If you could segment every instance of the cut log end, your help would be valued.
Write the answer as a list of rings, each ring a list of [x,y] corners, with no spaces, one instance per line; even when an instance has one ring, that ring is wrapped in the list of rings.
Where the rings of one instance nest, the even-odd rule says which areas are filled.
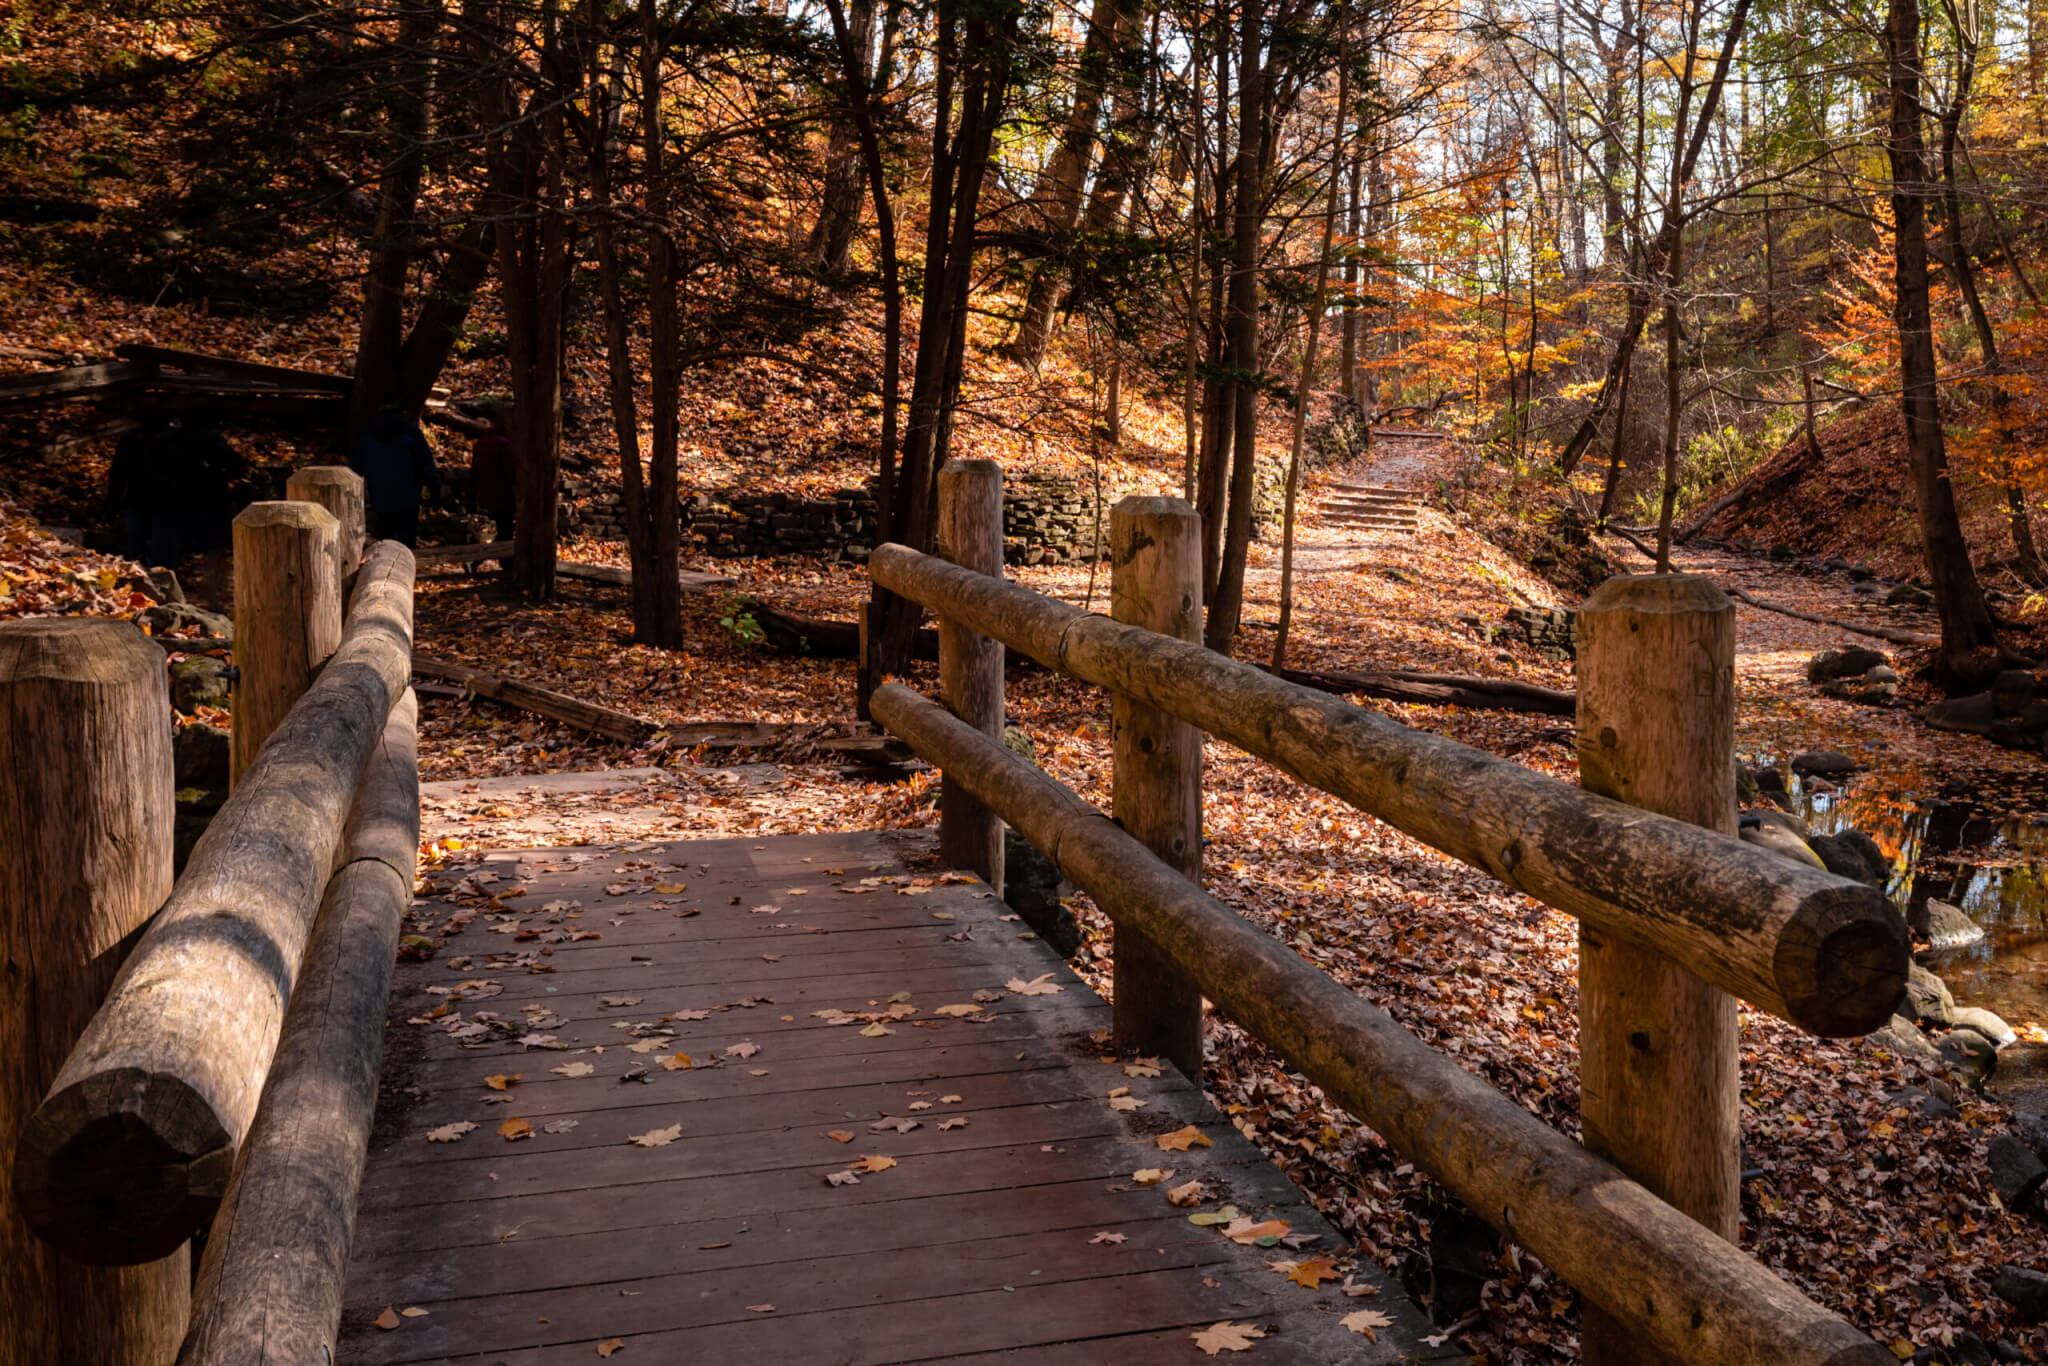
[[[132,1265],[156,1261],[176,1251],[210,1218],[225,1190],[234,1157],[234,1141],[214,1121],[211,1107],[177,1077],[124,1067],[95,1074],[50,1097],[25,1126],[14,1156],[13,1180],[21,1214],[40,1237],[68,1255],[92,1265]]]
[[[1910,962],[1910,946],[1903,917],[1883,894],[1872,888],[1847,883],[1808,894],[1785,929],[1774,956],[1773,973],[1794,1021],[1821,1037],[1859,1037],[1885,1025],[1903,1001]]]

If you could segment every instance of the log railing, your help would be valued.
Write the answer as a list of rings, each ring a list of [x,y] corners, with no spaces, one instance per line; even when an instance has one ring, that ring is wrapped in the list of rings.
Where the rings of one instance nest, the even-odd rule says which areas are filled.
[[[34,834],[19,863],[75,905],[10,905],[0,918],[9,963],[24,964],[37,994],[61,985],[71,1014],[37,1021],[46,1069],[1,1084],[0,1360],[144,1366],[330,1362],[371,1117],[394,949],[413,883],[419,817],[414,702],[409,690],[414,555],[398,542],[373,542],[357,567],[342,531],[361,527],[360,483],[312,477],[284,504],[254,504],[236,523],[236,770],[233,791],[170,886],[170,727],[161,653],[124,622],[0,624],[0,700],[15,727],[69,723],[27,712],[62,699],[53,678],[99,708],[67,748],[93,764],[33,784],[0,772],[0,838]],[[98,911],[95,939],[31,918]],[[187,1245],[209,1223],[204,1262],[192,1288]],[[100,703],[117,686],[135,699],[113,709]],[[353,573],[349,612],[340,614],[341,578]]]
[[[1200,583],[1191,509],[1171,498],[1120,503],[1112,523],[1112,619],[1086,613],[988,574],[889,544],[869,559],[874,582],[935,612],[942,622],[941,680],[952,693],[945,645],[982,652],[981,636],[1111,692],[1116,706],[1113,821],[1004,747],[981,687],[971,717],[959,717],[892,682],[869,699],[873,717],[944,771],[941,846],[948,821],[1008,821],[1095,899],[1116,927],[1115,1022],[1120,1044],[1162,1051],[1198,1079],[1202,996],[1297,1068],[1488,1221],[1554,1266],[1585,1297],[1588,1362],[1882,1363],[1891,1354],[1710,1231],[1733,1232],[1735,1112],[1733,995],[1817,1035],[1859,1035],[1884,1024],[1903,995],[1909,949],[1897,915],[1879,893],[1587,787],[1683,814],[1733,815],[1732,609],[1679,578],[1616,581],[1589,603],[1591,657],[1581,658],[1582,788],[1415,730],[1198,646]],[[1557,1133],[1199,888],[1199,732],[1214,735],[1579,919],[1589,960],[1605,952],[1644,974],[1636,983],[1582,977],[1582,1048],[1617,1028],[1628,1065],[1587,1075],[1608,1093],[1586,1102],[1589,1149]],[[982,471],[941,484],[942,500],[1001,477],[988,462],[964,462]],[[1168,722],[1195,729],[1195,762]],[[961,509],[941,506],[940,526],[956,526]]]

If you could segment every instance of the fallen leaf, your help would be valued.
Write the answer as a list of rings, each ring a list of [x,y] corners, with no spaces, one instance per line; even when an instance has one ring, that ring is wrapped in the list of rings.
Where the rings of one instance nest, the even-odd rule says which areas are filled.
[[[709,1019],[710,1010],[702,1010],[682,1009],[670,1013],[662,1018],[671,1021],[699,1021]]]
[[[963,1101],[963,1096],[956,1094],[948,1094],[940,1097],[940,1104],[957,1104]]]
[[[983,1007],[978,1003],[962,1003],[960,1004],[950,1004],[938,1007],[933,1013],[939,1016],[959,1017],[982,1013]]]
[[[898,1166],[897,1160],[892,1157],[878,1154],[874,1155],[865,1155],[852,1166],[854,1170],[873,1174]]]
[[[1188,1207],[1199,1203],[1203,1198],[1203,1186],[1199,1179],[1170,1189],[1166,1193],[1169,1203],[1177,1207]]]
[[[1128,1235],[1106,1231],[1099,1231],[1089,1240],[1091,1245],[1098,1244],[1107,1244],[1112,1245],[1125,1243]]]
[[[660,895],[678,895],[687,891],[687,884],[672,882],[661,882],[655,884],[653,890]]]
[[[1252,1342],[1265,1336],[1264,1332],[1255,1326],[1225,1321],[1213,1325],[1207,1329],[1191,1334],[1193,1341],[1207,1355],[1214,1356],[1223,1351],[1243,1352],[1249,1350]]]
[[[637,996],[631,996],[620,995],[601,997],[601,1006],[609,1008],[619,1008],[635,1006],[642,1003],[644,998]]]
[[[1215,1211],[1198,1213],[1187,1217],[1189,1222],[1201,1226],[1209,1226],[1231,1223],[1239,1217],[1237,1207],[1233,1205],[1226,1205]]]
[[[401,1324],[400,1318],[393,1308],[387,1305],[383,1312],[373,1320],[374,1326],[386,1331],[396,1330]]]
[[[645,1148],[651,1148],[665,1146],[680,1137],[680,1123],[661,1129],[652,1130],[646,1133],[629,1136],[629,1140],[632,1144]]]
[[[1393,1324],[1392,1318],[1374,1309],[1362,1309],[1340,1318],[1340,1327],[1363,1335],[1376,1342],[1376,1331],[1390,1328]]]
[[[1312,1290],[1317,1288],[1324,1280],[1337,1280],[1337,1273],[1333,1263],[1327,1259],[1316,1259],[1274,1264],[1277,1269],[1284,1266],[1286,1278],[1291,1282]]]
[[[429,1316],[429,1310],[416,1306],[411,1306],[400,1311],[402,1318],[417,1318]]]
[[[845,1170],[828,1174],[825,1179],[828,1185],[834,1187],[859,1184],[858,1178],[852,1170]]]
[[[455,1142],[478,1127],[474,1122],[458,1121],[430,1130],[426,1135],[426,1141],[440,1143]]]
[[[940,1131],[948,1131],[966,1127],[970,1121],[964,1117],[955,1117],[942,1120],[938,1126]]]
[[[912,1111],[921,1111],[928,1110],[932,1108],[931,1102],[919,1100],[911,1103],[907,1108]]]
[[[1185,1152],[1196,1146],[1205,1147],[1212,1147],[1214,1143],[1193,1124],[1171,1133],[1157,1136],[1156,1142],[1159,1149]]]
[[[533,1127],[530,1122],[522,1118],[509,1118],[500,1125],[497,1131],[500,1136],[509,1142],[530,1138],[533,1133]]]
[[[1052,982],[1054,973],[1048,972],[1028,981],[1018,978],[1009,979],[1005,984],[1006,990],[1013,994],[1024,996],[1036,996],[1053,994],[1063,992],[1063,987]]]
[[[588,1076],[594,1073],[596,1069],[593,1064],[582,1062],[571,1062],[552,1068],[550,1072],[571,1078],[576,1078]]]
[[[889,1035],[894,1032],[883,1026],[880,1022],[875,1021],[858,1032],[862,1037],[879,1037]]]
[[[1223,1229],[1224,1235],[1233,1241],[1246,1245],[1258,1244],[1267,1239],[1275,1243],[1289,1231],[1289,1224],[1280,1220],[1253,1221],[1249,1217],[1237,1219]]]
[[[772,1302],[746,1306],[750,1311],[760,1313],[773,1312],[776,1307]]]
[[[614,1337],[598,1344],[596,1351],[599,1358],[607,1358],[624,1349],[625,1345],[622,1339]]]
[[[985,1003],[993,1003],[1001,1000],[1001,994],[987,989],[979,989],[973,993],[973,999],[978,1002]]]
[[[671,1045],[674,1041],[670,1035],[646,1039],[628,1045],[629,1050],[638,1053],[650,1053]]]
[[[1119,1094],[1109,1097],[1108,1104],[1114,1110],[1122,1112],[1134,1111],[1145,1106],[1149,1102],[1126,1094]]]
[[[1127,1076],[1134,1078],[1158,1078],[1161,1074],[1161,1067],[1159,1063],[1149,1060],[1139,1060],[1122,1065]]]
[[[547,1122],[542,1125],[543,1132],[551,1134],[567,1133],[580,1125],[580,1120],[573,1119],[560,1119]]]
[[[515,1073],[511,1074],[494,1074],[485,1078],[485,1085],[495,1091],[503,1091],[521,1080],[522,1074]]]
[[[694,1066],[692,1056],[683,1052],[679,1052],[668,1057],[661,1059],[661,1064],[664,1070],[689,1070]]]
[[[1174,1169],[1145,1168],[1135,1171],[1132,1176],[1133,1181],[1140,1186],[1150,1186],[1159,1184],[1175,1174]]]
[[[726,1055],[745,1059],[753,1057],[760,1051],[758,1045],[751,1042],[742,1042],[737,1044],[729,1046],[724,1050]]]
[[[853,1132],[844,1130],[832,1130],[827,1132],[825,1136],[838,1143],[850,1143],[856,1136]]]
[[[921,1126],[921,1121],[900,1117],[885,1117],[869,1124],[869,1132],[881,1132],[889,1129],[899,1133],[907,1133]]]

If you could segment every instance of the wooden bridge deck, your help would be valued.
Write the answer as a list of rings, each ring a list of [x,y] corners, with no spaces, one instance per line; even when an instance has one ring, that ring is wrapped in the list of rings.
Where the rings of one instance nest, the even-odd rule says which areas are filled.
[[[489,857],[500,911],[458,897],[427,904],[435,922],[476,912],[431,961],[399,965],[383,1090],[351,1269],[340,1358],[345,1363],[590,1361],[804,1363],[972,1361],[1152,1363],[1208,1360],[1191,1334],[1224,1320],[1265,1332],[1239,1360],[1314,1363],[1451,1359],[1451,1348],[1426,1346],[1427,1322],[1367,1264],[1351,1274],[1371,1295],[1304,1289],[1267,1264],[1343,1254],[1346,1246],[1286,1179],[1176,1072],[1133,1077],[1104,1048],[1109,1009],[977,883],[941,883],[921,834],[837,834],[531,851]],[[1187,1216],[1224,1207],[1317,1238],[1299,1250],[1239,1244]],[[1215,1146],[1165,1152],[1156,1138],[1192,1123]],[[1392,1319],[1372,1341],[1339,1323],[1362,1308]],[[1165,1190],[1199,1178],[1207,1197],[1194,1209],[1170,1205]],[[871,1155],[895,1160],[847,1185],[827,1181]],[[1020,995],[1005,987],[1043,976],[1059,992]],[[1134,1171],[1174,1169],[1164,1183],[1139,1185]],[[465,1122],[477,1127],[440,1143],[429,1132]],[[888,1015],[838,1024],[816,1012]],[[427,1025],[407,1024],[452,1001],[452,1010]],[[485,1079],[517,1073],[501,1092]]]

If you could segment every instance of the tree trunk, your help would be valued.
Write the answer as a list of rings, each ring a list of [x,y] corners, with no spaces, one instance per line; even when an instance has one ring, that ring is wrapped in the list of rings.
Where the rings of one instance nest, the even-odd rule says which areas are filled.
[[[1936,670],[1950,685],[1967,686],[1981,682],[1999,664],[1997,643],[1989,613],[1961,529],[1953,496],[1939,408],[1937,366],[1933,342],[1925,225],[1928,172],[1922,127],[1920,19],[1917,0],[1890,0],[1885,32],[1890,100],[1887,151],[1892,178],[1891,199],[1895,228],[1895,309],[1900,341],[1902,404],[1925,558],[1943,634]]]
[[[860,222],[863,172],[858,124],[848,112],[833,119],[818,218],[803,249],[826,276],[843,276],[848,269],[852,244]],[[858,55],[863,78],[860,92],[848,92],[852,98],[865,99],[869,88],[865,74],[873,67],[875,44],[875,0],[854,0],[849,15],[849,37]]]

